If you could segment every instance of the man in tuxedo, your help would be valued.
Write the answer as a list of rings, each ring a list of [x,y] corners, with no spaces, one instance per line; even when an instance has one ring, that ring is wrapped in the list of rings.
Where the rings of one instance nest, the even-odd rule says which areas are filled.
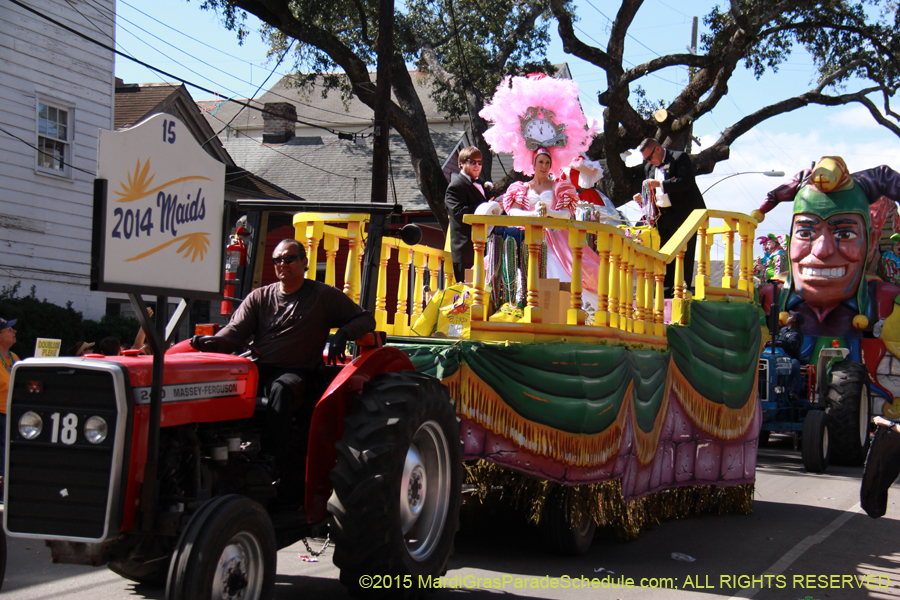
[[[476,147],[470,146],[461,150],[458,157],[460,172],[453,175],[445,195],[445,204],[448,211],[450,248],[456,282],[464,282],[466,269],[471,268],[474,262],[474,250],[471,238],[471,226],[463,222],[463,215],[474,213],[477,206],[493,197],[492,190],[479,178],[482,167],[482,154]]]
[[[706,208],[702,195],[696,184],[691,161],[687,153],[664,149],[655,138],[646,138],[638,147],[644,160],[644,164],[635,168],[655,193],[658,201],[667,197],[671,206],[659,208],[660,214],[657,224],[662,248],[689,216],[693,210]],[[685,286],[689,287],[692,281],[696,246],[696,236],[692,236],[685,250],[684,265]],[[665,297],[672,297],[674,289],[676,261],[672,260],[667,266],[664,282]],[[634,199],[639,200],[641,195],[636,195]]]

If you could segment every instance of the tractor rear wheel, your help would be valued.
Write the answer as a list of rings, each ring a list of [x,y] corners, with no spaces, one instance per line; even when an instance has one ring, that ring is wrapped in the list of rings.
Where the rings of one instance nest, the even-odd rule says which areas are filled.
[[[869,441],[869,415],[868,372],[863,364],[847,360],[836,364],[832,369],[826,396],[826,411],[829,415],[832,443],[832,461],[836,464],[856,466],[863,464],[868,451]]]
[[[340,568],[340,580],[355,595],[397,597],[417,596],[420,579],[445,575],[459,521],[463,465],[459,421],[446,387],[435,378],[412,371],[380,375],[364,386],[362,394],[354,400],[354,412],[344,420],[344,437],[336,445],[339,457],[331,475],[334,491],[327,505],[335,523],[331,534],[335,543],[334,564]],[[388,589],[366,589],[364,579],[377,574]]]

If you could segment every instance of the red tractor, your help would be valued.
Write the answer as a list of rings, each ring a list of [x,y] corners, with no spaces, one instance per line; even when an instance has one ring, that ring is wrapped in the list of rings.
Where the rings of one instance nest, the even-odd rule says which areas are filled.
[[[341,581],[353,591],[363,591],[358,583],[362,575],[390,576],[394,589],[386,594],[415,593],[421,577],[444,575],[459,520],[462,479],[462,455],[459,421],[447,388],[434,378],[416,371],[404,352],[384,345],[384,334],[375,333],[357,342],[358,355],[347,365],[322,368],[320,394],[304,403],[313,410],[296,414],[294,438],[296,460],[287,465],[276,465],[258,453],[266,399],[257,396],[258,372],[251,356],[197,352],[184,341],[169,349],[160,363],[161,397],[154,408],[155,358],[143,356],[31,359],[18,362],[12,372],[6,474],[4,527],[9,536],[46,540],[54,562],[102,565],[134,581],[165,584],[167,599],[270,599],[274,592],[277,550],[308,536],[329,533],[335,545],[334,561],[341,571]]]

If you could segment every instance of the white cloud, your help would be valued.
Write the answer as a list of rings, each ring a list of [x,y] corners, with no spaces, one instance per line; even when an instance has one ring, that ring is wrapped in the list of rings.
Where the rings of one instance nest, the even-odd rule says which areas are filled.
[[[757,174],[747,174],[736,176],[715,185],[704,197],[708,208],[748,213],[762,204],[768,192],[788,181],[798,172],[824,156],[841,156],[852,172],[863,170],[886,164],[900,171],[900,140],[885,130],[883,134],[857,135],[857,130],[850,128],[831,128],[811,131],[806,134],[790,134],[755,131],[743,136],[731,147],[731,159],[717,165],[714,174],[697,177],[698,185],[703,192],[727,174],[754,171],[780,170],[785,172],[785,177],[776,179]],[[792,205],[786,202],[767,214],[757,233],[763,235],[768,233],[785,234],[789,232],[792,215]],[[701,143],[711,143],[716,139],[712,136],[702,136]]]
[[[840,128],[845,127],[850,127],[858,129],[881,129],[882,127],[872,116],[868,109],[861,105],[855,104],[849,105],[843,109],[833,109],[828,114],[827,119],[830,125]]]

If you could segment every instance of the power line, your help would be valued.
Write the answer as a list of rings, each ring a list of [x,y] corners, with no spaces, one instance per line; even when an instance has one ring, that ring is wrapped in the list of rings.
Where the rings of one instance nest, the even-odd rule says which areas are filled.
[[[1,127],[0,128],[0,132],[1,132],[23,143],[42,154],[60,162],[61,163],[71,168],[89,175],[96,177],[96,173],[80,168],[70,163],[58,159],[55,155],[45,152],[33,144],[23,139]]]
[[[282,54],[269,75],[256,90],[253,95],[254,98],[269,80],[288,53],[293,46],[293,40],[291,42]],[[244,107],[241,107],[229,121],[213,136],[200,145],[203,147],[213,139],[216,139],[224,130],[230,126],[232,122],[236,119]]]
[[[660,54],[639,40],[634,36],[626,31],[626,36],[630,38],[649,51],[659,57],[661,56]],[[611,23],[614,21],[610,18],[598,8],[589,0],[585,0],[586,3],[594,9]]]
[[[216,51],[225,56],[251,66],[258,66],[251,62],[223,51],[183,32],[161,21],[126,2],[119,1],[144,16],[194,42]],[[342,113],[306,103],[270,90],[267,93],[279,98],[291,101],[304,106],[324,112],[341,116],[348,116],[368,121],[368,117],[357,115],[347,112]],[[161,40],[189,57],[231,77],[238,81],[252,85],[252,83],[237,77],[233,74],[221,70],[207,63],[187,52],[165,41]],[[116,16],[157,39],[159,38],[126,18],[120,14]],[[292,73],[278,73],[283,78],[299,82],[299,77]],[[124,28],[121,28],[136,38],[140,40],[138,36]],[[178,61],[173,61],[182,66]],[[313,119],[323,121],[322,119]]]
[[[138,59],[130,56],[116,49],[90,37],[24,4],[18,0],[8,0],[12,3],[87,41],[159,73],[210,94],[221,96],[219,93],[164,71]],[[335,135],[349,135],[345,132],[340,132],[324,126],[296,119],[295,122],[309,127],[325,130]],[[229,98],[228,101],[256,110],[262,113],[281,118],[282,116],[233,98]]]
[[[575,26],[574,28],[580,32],[583,36],[592,41],[599,47],[606,51],[604,45],[589,34],[579,27]],[[667,83],[670,83],[675,85],[679,85],[678,83],[666,79],[654,72],[655,73],[648,73],[649,76],[656,78]],[[622,62],[632,67],[637,66],[631,62],[626,59],[622,58]]]

